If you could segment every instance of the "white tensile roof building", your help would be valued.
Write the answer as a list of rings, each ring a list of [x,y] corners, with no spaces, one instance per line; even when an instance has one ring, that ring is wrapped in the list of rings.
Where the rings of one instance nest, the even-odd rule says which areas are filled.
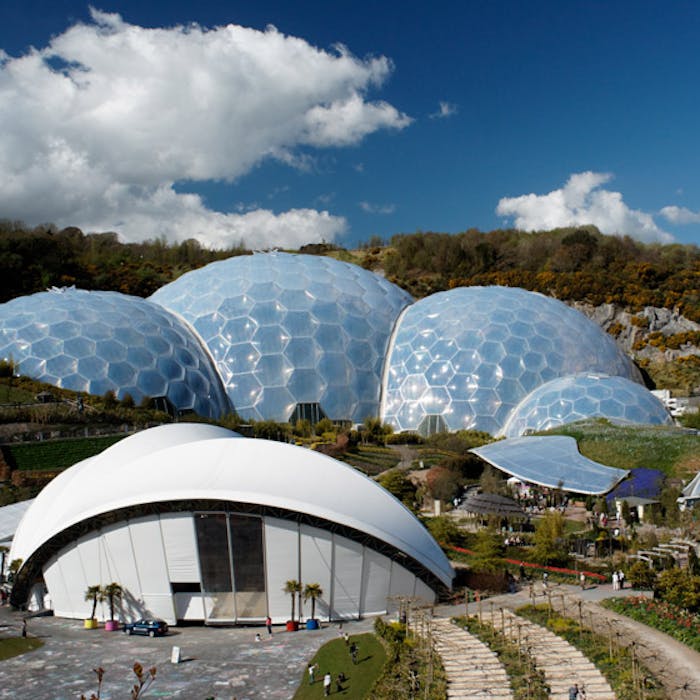
[[[291,598],[283,589],[288,580],[320,584],[323,593],[315,605],[317,618],[342,620],[386,612],[398,597],[419,598],[432,603],[440,586],[451,587],[453,572],[447,558],[421,523],[396,499],[370,479],[345,464],[310,450],[282,443],[244,438],[222,428],[201,424],[173,424],[140,432],[63,472],[42,491],[25,514],[14,537],[10,558],[23,560],[13,591],[13,603],[47,604],[61,617],[86,618],[91,611],[84,594],[89,586],[118,582],[123,590],[120,617],[125,620],[153,614],[173,624],[180,620],[201,620],[211,623],[263,621],[269,613],[275,623],[290,617]],[[98,616],[107,617],[108,610],[98,608]]]

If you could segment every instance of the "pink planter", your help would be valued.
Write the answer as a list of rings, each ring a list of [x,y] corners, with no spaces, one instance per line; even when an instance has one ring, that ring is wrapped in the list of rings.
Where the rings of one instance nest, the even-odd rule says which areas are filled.
[[[115,631],[119,630],[120,626],[120,625],[119,621],[115,620],[107,620],[109,621],[105,621],[105,631]]]

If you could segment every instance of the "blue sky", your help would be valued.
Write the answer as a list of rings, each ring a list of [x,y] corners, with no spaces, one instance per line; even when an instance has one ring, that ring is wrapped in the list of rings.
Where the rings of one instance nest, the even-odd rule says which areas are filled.
[[[592,222],[608,233],[628,233],[640,239],[700,243],[699,63],[700,4],[688,2],[306,2],[134,2],[95,3],[98,13],[73,0],[0,2],[0,48],[6,52],[0,71],[0,217],[79,226],[85,230],[119,230],[127,241],[161,235],[173,240],[195,237],[210,245],[289,246],[324,239],[346,244],[418,230],[453,232],[511,226],[532,230]],[[258,31],[225,32],[216,28],[231,24]],[[181,30],[194,22],[200,30]]]

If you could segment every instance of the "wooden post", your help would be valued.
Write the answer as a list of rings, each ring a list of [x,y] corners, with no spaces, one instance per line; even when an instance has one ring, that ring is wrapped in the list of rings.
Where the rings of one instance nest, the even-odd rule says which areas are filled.
[[[579,619],[579,623],[580,627],[579,634],[579,640],[581,639],[583,630],[583,618],[582,601],[578,599]]]

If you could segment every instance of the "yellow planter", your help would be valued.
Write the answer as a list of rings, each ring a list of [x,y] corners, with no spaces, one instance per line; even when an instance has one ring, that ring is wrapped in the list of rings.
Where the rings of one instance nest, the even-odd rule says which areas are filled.
[[[92,618],[93,619],[85,619],[84,622],[84,628],[87,629],[94,629],[98,628],[98,622],[96,619]]]

